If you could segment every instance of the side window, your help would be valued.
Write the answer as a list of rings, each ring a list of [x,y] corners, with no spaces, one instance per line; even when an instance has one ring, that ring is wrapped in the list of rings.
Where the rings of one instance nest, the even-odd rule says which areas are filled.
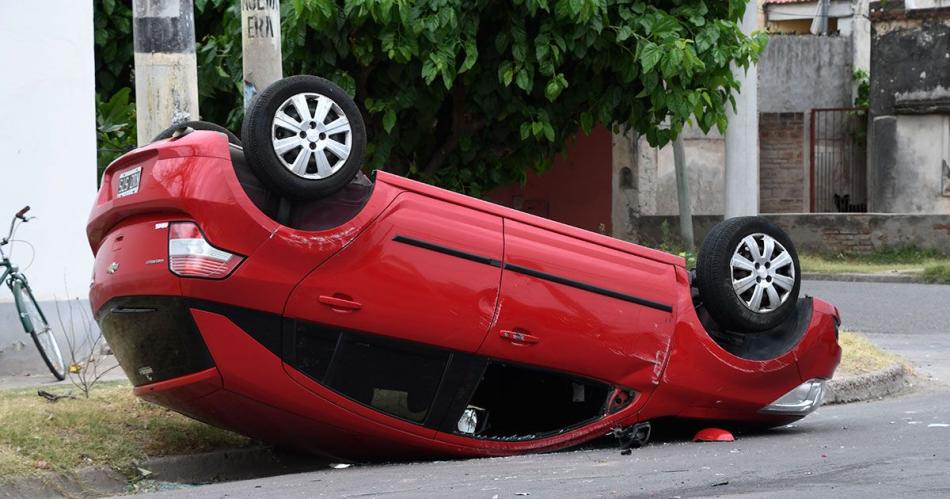
[[[538,438],[574,427],[603,416],[606,412],[611,387],[602,383],[558,373],[492,362],[488,366],[470,402],[458,422],[457,433],[490,439],[525,440]]]
[[[297,322],[294,346],[293,366],[315,380],[323,382],[341,333],[335,329]]]
[[[420,424],[426,420],[450,356],[449,351],[412,343],[395,341],[380,337],[349,332],[340,332],[330,328],[298,323],[294,343],[294,367],[333,390],[351,399],[396,417]]]
[[[448,352],[418,346],[394,343],[388,344],[382,339],[348,333],[343,339],[326,382],[327,386],[357,401],[406,420],[421,423],[425,420],[434,398],[448,359]]]

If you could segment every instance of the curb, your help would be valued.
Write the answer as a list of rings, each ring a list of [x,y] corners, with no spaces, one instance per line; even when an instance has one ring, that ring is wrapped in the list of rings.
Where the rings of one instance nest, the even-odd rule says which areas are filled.
[[[130,478],[116,470],[104,467],[88,467],[69,473],[47,472],[34,476],[17,477],[9,481],[0,483],[0,499],[31,498],[94,497],[165,490],[168,484],[187,485],[211,483],[257,478],[316,470],[328,467],[330,463],[327,459],[314,456],[276,451],[269,447],[253,447],[244,449],[234,449],[195,454],[152,458],[140,463],[133,463],[133,469],[142,474],[136,478]]]
[[[127,493],[129,489],[128,481],[125,476],[114,470],[108,468],[94,467],[87,467],[68,473],[46,472],[33,476],[22,476],[3,482],[0,488],[0,498],[5,499],[23,498],[38,499],[70,497],[95,497]]]
[[[833,273],[811,272],[802,272],[802,280],[828,281],[857,282],[890,283],[927,283],[919,274],[913,273]]]
[[[895,363],[890,366],[876,372],[830,380],[826,387],[825,404],[839,404],[877,399],[889,395],[897,393],[905,389],[909,370],[903,363]]]
[[[325,468],[330,465],[330,461],[323,457],[279,451],[269,447],[250,447],[252,448],[217,451],[197,454],[152,458],[138,466],[152,473],[148,478],[164,482],[189,483],[188,484],[230,481],[241,479],[260,478],[282,474],[297,473]]]

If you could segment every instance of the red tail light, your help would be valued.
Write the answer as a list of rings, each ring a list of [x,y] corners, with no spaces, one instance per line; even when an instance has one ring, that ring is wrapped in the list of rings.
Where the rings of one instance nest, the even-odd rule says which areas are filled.
[[[171,272],[182,277],[189,277],[221,279],[226,277],[243,261],[243,257],[214,247],[208,243],[198,226],[191,222],[174,222],[169,224],[169,260]]]

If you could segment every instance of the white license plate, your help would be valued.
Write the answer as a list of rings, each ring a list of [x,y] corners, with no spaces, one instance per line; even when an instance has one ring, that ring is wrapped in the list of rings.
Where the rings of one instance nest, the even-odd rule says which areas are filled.
[[[141,178],[142,168],[141,166],[121,173],[118,178],[117,197],[122,197],[134,194],[138,192]]]

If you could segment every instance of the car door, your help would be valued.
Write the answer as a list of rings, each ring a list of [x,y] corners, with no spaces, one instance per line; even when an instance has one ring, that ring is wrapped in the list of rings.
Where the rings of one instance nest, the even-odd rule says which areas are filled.
[[[452,358],[474,354],[484,339],[495,313],[500,279],[503,238],[501,217],[411,192],[404,192],[355,240],[307,276],[292,293],[285,311],[284,356],[289,375],[322,396],[330,396],[326,388],[375,411],[364,414],[381,419],[380,413],[432,429],[444,411],[435,405],[442,381]],[[397,426],[408,431],[425,432],[422,426],[404,426]],[[382,423],[398,424],[391,419],[381,418]],[[359,407],[349,406],[351,410],[362,413]]]
[[[500,261],[502,254],[502,222],[500,217],[411,192],[401,194],[364,233],[306,277],[293,292],[287,304],[285,315],[294,319],[366,333],[386,336],[464,352],[474,352],[483,341],[495,310],[501,271],[500,266],[487,263]]]
[[[566,235],[505,219],[504,267],[498,317],[479,352],[483,356],[515,362],[606,381],[642,392],[651,389],[660,374],[667,355],[673,326],[672,307],[675,291],[674,266]]]

